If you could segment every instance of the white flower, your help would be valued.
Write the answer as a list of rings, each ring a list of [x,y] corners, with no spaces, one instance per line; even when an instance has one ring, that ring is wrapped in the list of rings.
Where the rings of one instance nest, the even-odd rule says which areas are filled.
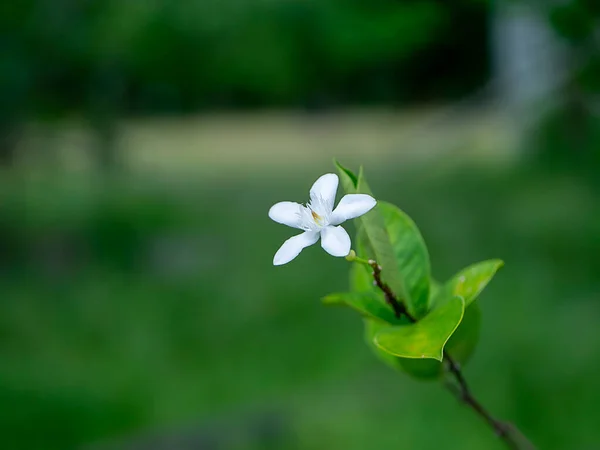
[[[324,250],[335,257],[344,257],[350,253],[351,243],[348,233],[339,225],[347,220],[361,216],[371,210],[376,204],[376,200],[371,196],[364,194],[348,194],[341,199],[337,207],[333,209],[339,180],[337,175],[329,173],[322,176],[314,183],[310,191],[310,201],[306,206],[293,202],[280,202],[272,206],[269,211],[269,217],[276,222],[305,231],[303,233],[292,237],[286,240],[274,256],[273,265],[282,265],[291,261],[306,247],[316,243],[321,236],[321,244]]]

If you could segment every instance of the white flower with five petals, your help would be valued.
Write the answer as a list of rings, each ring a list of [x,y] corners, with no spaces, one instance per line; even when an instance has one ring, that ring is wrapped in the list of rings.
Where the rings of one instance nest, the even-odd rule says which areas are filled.
[[[344,257],[348,255],[351,249],[351,239],[343,227],[339,226],[344,221],[358,217],[370,211],[376,204],[376,200],[368,194],[347,194],[340,201],[337,207],[333,209],[339,180],[337,174],[325,174],[316,181],[310,190],[310,201],[305,205],[293,202],[280,202],[272,206],[269,211],[269,217],[276,222],[295,228],[302,229],[303,233],[292,237],[285,241],[275,255],[273,261],[273,265],[283,265],[294,259],[304,248],[316,243],[320,236],[323,249],[333,256]]]

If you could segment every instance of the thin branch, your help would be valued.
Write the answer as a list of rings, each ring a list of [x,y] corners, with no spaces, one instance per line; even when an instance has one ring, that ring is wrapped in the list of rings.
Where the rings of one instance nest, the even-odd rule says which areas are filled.
[[[459,400],[466,404],[485,420],[498,436],[506,443],[508,447],[515,450],[522,448],[512,439],[508,425],[494,418],[478,401],[472,394],[464,377],[458,363],[452,359],[450,355],[444,349],[444,360],[447,362],[448,370],[454,377],[457,385],[453,392]]]
[[[386,302],[391,306],[394,311],[396,317],[399,318],[404,314],[411,322],[415,322],[415,319],[410,315],[406,309],[405,305],[398,300],[394,294],[389,286],[382,281],[381,276],[381,272],[382,268],[376,261],[371,259],[367,263],[372,267],[373,271],[372,274],[374,278],[375,283],[384,294]]]
[[[468,406],[480,416],[494,431],[501,440],[512,450],[535,450],[535,446],[512,424],[499,421],[490,414],[473,395],[460,368],[460,365],[444,350],[443,356],[446,363],[448,372],[454,377],[455,383],[447,386],[455,395],[459,400]],[[409,313],[404,303],[400,302],[388,285],[384,283],[381,277],[381,268],[374,259],[367,262],[373,270],[372,274],[374,278],[375,283],[384,294],[386,302],[391,306],[397,318],[403,315],[412,323],[416,323],[418,320]]]

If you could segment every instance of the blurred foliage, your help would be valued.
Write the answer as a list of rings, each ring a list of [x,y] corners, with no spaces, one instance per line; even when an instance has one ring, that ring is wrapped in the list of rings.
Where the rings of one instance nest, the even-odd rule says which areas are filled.
[[[569,72],[565,81],[552,95],[554,101],[559,100],[550,110],[546,110],[541,118],[529,132],[527,143],[528,152],[535,164],[541,164],[557,172],[566,172],[573,175],[586,177],[592,186],[599,187],[598,178],[595,173],[600,161],[600,7],[596,0],[570,0],[550,4],[546,2],[534,0],[513,0],[537,7],[544,15],[563,46],[564,64],[568,65]]]
[[[132,178],[109,186],[80,179],[2,180],[0,276],[0,430],[4,449],[67,449],[117,436],[177,429],[181,423],[197,424],[200,430],[215,420],[225,424],[210,435],[219,442],[228,442],[240,411],[247,411],[250,422],[274,405],[288,421],[276,449],[393,448],[399,441],[414,449],[502,448],[471,413],[432,385],[423,386],[380,365],[362,342],[360,320],[353,314],[321,307],[318,299],[331,290],[346,290],[348,263],[309,248],[290,267],[272,268],[272,254],[289,230],[267,223],[266,212],[273,202],[305,192],[305,174],[296,171],[276,186],[262,174],[217,185],[211,180],[190,180],[176,185]],[[371,183],[381,197],[399,203],[417,221],[430,249],[434,278],[444,280],[470,261],[498,255],[508,264],[486,290],[480,348],[466,370],[474,390],[498,416],[516,421],[542,449],[593,448],[598,439],[595,413],[600,397],[597,375],[600,365],[600,340],[597,332],[600,250],[598,197],[582,179],[523,168],[490,173],[470,167],[448,176],[433,176],[430,171],[370,171]],[[251,435],[245,444],[261,449],[260,436]]]
[[[472,88],[485,78],[485,4],[466,0],[444,1],[341,0],[309,1],[191,0],[172,2],[164,0],[100,1],[48,0],[26,0],[4,3],[0,8],[0,29],[3,35],[0,57],[0,94],[3,99],[3,114],[31,111],[52,116],[65,111],[110,108],[139,112],[165,111],[182,112],[211,107],[266,106],[282,105],[315,106],[322,103],[390,101],[422,99],[432,95],[455,95]]]
[[[482,85],[488,77],[488,1],[471,0],[376,0],[273,1],[229,0],[216,1],[188,0],[178,2],[137,0],[127,1],[26,0],[4,3],[0,8],[0,125],[6,127],[25,116],[59,117],[73,112],[101,118],[119,113],[188,112],[211,108],[294,106],[313,108],[350,104],[393,103],[459,97]],[[549,9],[548,16],[556,31],[578,48],[597,49],[578,80],[583,85],[597,85],[599,60],[597,50],[598,6],[594,0],[569,0]]]
[[[600,8],[595,0],[572,0],[553,7],[550,12],[550,21],[559,34],[575,44],[582,43],[594,38],[594,34],[597,30],[598,24],[600,17]]]
[[[593,101],[597,102],[600,92],[600,7],[598,2],[593,0],[573,0],[552,7],[549,14],[550,23],[556,31],[570,46],[572,62],[575,66],[573,85],[580,90],[580,96],[587,98],[593,96]]]
[[[586,106],[578,96],[570,99],[564,106],[547,114],[542,121],[539,127],[534,130],[531,137],[531,143],[534,151],[533,155],[536,163],[541,163],[556,172],[566,173],[586,177],[594,187],[600,188],[597,170],[600,165],[600,116]]]

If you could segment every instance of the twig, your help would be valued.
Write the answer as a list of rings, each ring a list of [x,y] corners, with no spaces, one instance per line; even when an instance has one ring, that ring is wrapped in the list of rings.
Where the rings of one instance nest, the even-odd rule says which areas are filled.
[[[455,384],[446,385],[455,395],[459,400],[468,406],[480,416],[494,431],[501,440],[512,450],[535,450],[535,446],[512,424],[499,421],[490,414],[473,395],[463,375],[459,364],[444,350],[443,356],[447,364],[448,372],[455,378]],[[384,283],[381,277],[381,268],[374,259],[367,262],[373,270],[372,274],[374,278],[375,283],[384,294],[386,302],[391,306],[397,318],[403,315],[412,323],[416,323],[418,320],[409,313],[404,303],[400,302],[388,285]]]
[[[372,260],[368,260],[368,264],[372,267],[373,271],[372,274],[374,278],[375,283],[384,294],[386,302],[391,306],[394,311],[396,317],[399,318],[404,314],[411,322],[415,322],[415,320],[408,312],[404,304],[399,301],[398,300],[388,285],[384,283],[381,278],[381,273],[382,267],[378,265],[377,261],[370,259]]]
[[[509,427],[504,423],[494,418],[478,401],[472,394],[463,375],[458,363],[452,359],[448,352],[444,351],[444,360],[447,361],[448,370],[455,378],[457,385],[457,389],[454,389],[453,392],[459,400],[466,404],[488,423],[494,431],[507,445],[510,449],[518,450],[521,448],[512,438],[510,434]]]

